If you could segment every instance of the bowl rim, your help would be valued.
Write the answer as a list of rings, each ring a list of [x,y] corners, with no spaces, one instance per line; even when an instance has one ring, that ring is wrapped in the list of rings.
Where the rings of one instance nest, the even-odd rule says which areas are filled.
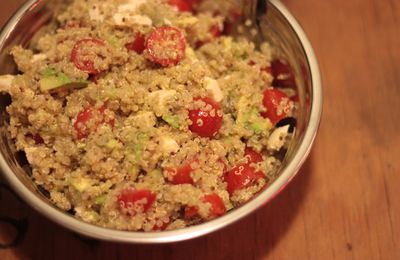
[[[304,31],[298,22],[280,0],[269,0],[289,23],[300,41],[305,52],[310,69],[312,88],[312,99],[309,123],[306,128],[305,132],[298,149],[293,158],[286,166],[279,177],[266,189],[253,199],[235,210],[231,213],[201,224],[181,229],[169,231],[147,233],[143,232],[122,231],[105,228],[83,222],[47,203],[31,192],[18,178],[13,172],[4,159],[3,155],[0,156],[0,166],[5,179],[25,202],[46,217],[68,229],[85,236],[106,241],[123,242],[142,244],[154,244],[175,242],[192,239],[212,232],[218,230],[243,218],[258,209],[276,196],[293,178],[297,173],[309,154],[317,132],[320,123],[322,112],[322,84],[319,66],[313,49]],[[0,48],[2,48],[6,39],[24,14],[35,4],[41,0],[30,0],[20,7],[3,28],[0,34]]]

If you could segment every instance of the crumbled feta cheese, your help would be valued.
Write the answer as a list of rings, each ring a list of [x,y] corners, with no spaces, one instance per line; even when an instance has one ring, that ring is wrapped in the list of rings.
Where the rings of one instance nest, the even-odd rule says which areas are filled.
[[[124,4],[118,6],[118,12],[136,12],[139,7],[143,4],[147,2],[147,0],[130,0],[128,3]]]
[[[42,61],[46,59],[47,59],[47,55],[42,53],[41,54],[37,54],[33,55],[30,61],[31,61],[31,63],[37,62],[38,61]]]
[[[94,21],[98,21],[100,22],[104,21],[104,15],[102,14],[101,13],[100,9],[98,5],[93,5],[92,8],[89,9],[89,15],[90,19]]]
[[[12,82],[15,77],[14,75],[0,75],[0,92],[5,92],[9,93]]]
[[[268,140],[267,144],[267,148],[270,150],[272,150],[279,151],[285,143],[287,135],[288,135],[289,128],[290,126],[288,125],[286,125],[275,129],[271,134]]]
[[[172,22],[169,20],[165,18],[164,19],[164,24],[167,25],[172,25]]]
[[[116,14],[114,14],[113,19],[115,24],[119,26],[145,25],[150,26],[152,25],[152,21],[148,16],[142,15],[137,14],[136,12],[139,7],[147,1],[145,0],[132,0],[128,3],[124,4],[118,6],[118,9]]]
[[[136,15],[129,12],[125,12],[123,13],[116,13],[113,17],[113,19],[116,25],[121,26],[144,25],[150,26],[152,25],[152,21],[148,16],[140,15]]]
[[[176,24],[183,27],[190,26],[192,26],[199,22],[199,19],[195,17],[185,17],[181,18],[175,21]]]
[[[212,95],[215,101],[218,102],[222,101],[223,97],[223,93],[220,88],[218,82],[214,79],[207,77],[204,78],[204,83],[206,84],[206,88]]]
[[[179,149],[180,148],[177,142],[172,138],[168,136],[164,136],[160,137],[160,148],[164,155],[168,155],[172,153],[176,153]]]
[[[154,111],[158,117],[164,114],[168,110],[166,107],[169,102],[174,98],[177,92],[174,90],[159,90],[153,92],[149,94],[147,98],[149,103],[152,104]]]

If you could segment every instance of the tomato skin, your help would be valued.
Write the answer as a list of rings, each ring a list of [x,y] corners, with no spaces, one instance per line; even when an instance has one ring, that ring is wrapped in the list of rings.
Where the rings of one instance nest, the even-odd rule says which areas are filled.
[[[139,54],[142,54],[145,49],[145,36],[141,34],[136,34],[135,39],[131,42],[126,44],[125,46],[128,50],[133,51],[134,51]]]
[[[274,126],[277,123],[282,119],[288,116],[289,111],[290,113],[291,106],[291,102],[286,94],[281,91],[277,89],[266,89],[263,94],[263,104],[267,111],[261,113],[263,117],[269,118]],[[277,111],[279,107],[281,111]],[[284,106],[281,106],[283,102]]]
[[[210,32],[211,36],[212,36],[210,40],[201,41],[197,41],[195,44],[195,48],[197,49],[204,45],[204,44],[208,43],[213,40],[221,36],[222,32],[218,24],[214,24],[210,29]]]
[[[144,213],[148,211],[151,206],[152,206],[156,199],[156,195],[154,193],[147,189],[137,189],[130,187],[120,191],[122,192],[118,195],[117,200],[119,204],[122,209],[128,209],[133,206],[135,205],[138,201],[143,208]],[[132,215],[134,215],[140,212],[136,212],[134,211],[132,212],[128,212]],[[139,202],[144,199],[148,200],[145,202]]]
[[[89,74],[99,74],[101,71],[95,68],[95,65],[92,57],[89,56],[96,55],[96,54],[93,50],[93,52],[86,53],[86,48],[90,47],[91,46],[105,46],[105,44],[102,40],[91,38],[87,38],[89,39],[83,39],[76,42],[71,52],[71,55],[70,60],[74,63],[75,67]]]
[[[245,157],[249,158],[248,159],[248,163],[257,163],[263,161],[262,155],[255,151],[251,148],[250,147],[246,147],[245,150]]]
[[[202,137],[213,137],[217,134],[220,129],[222,125],[222,121],[223,117],[220,114],[221,108],[219,104],[212,99],[207,97],[205,98],[198,98],[194,101],[200,100],[211,106],[215,114],[214,116],[210,116],[210,111],[206,111],[199,109],[189,110],[189,119],[193,122],[189,127],[190,130],[195,133]]]
[[[214,218],[225,214],[226,213],[226,209],[223,201],[217,194],[213,193],[211,194],[205,195],[203,200],[211,204],[211,207],[209,216],[210,218]]]
[[[175,169],[171,168],[165,168],[164,170],[168,172],[172,177],[172,179],[170,181],[171,183],[176,185],[179,184],[194,184],[194,182],[191,176],[193,169],[191,165],[192,161],[190,162],[188,162],[179,167]]]
[[[182,31],[176,27],[168,26],[163,26],[155,29],[149,36],[145,44],[145,50],[147,58],[152,62],[160,65],[166,67],[176,65],[184,58],[185,54],[186,45],[187,45],[186,39]]]
[[[154,225],[152,229],[154,230],[152,231],[164,231],[169,225],[171,221],[170,220],[167,222],[162,222],[164,223],[160,226],[159,226],[156,224]]]
[[[190,1],[180,0],[169,0],[168,3],[172,6],[176,7],[180,12],[192,12],[193,8],[193,6],[188,2]]]
[[[287,60],[281,59],[276,59],[271,62],[271,71],[274,78],[272,85],[276,87],[287,87],[294,88],[295,90],[296,86],[295,75],[293,69]]]
[[[256,170],[248,164],[246,163],[241,163],[236,166],[226,173],[225,178],[224,178],[227,183],[227,190],[231,196],[236,190],[237,190],[245,188],[251,185],[257,181],[257,180],[262,179],[264,178],[264,174],[261,172]]]
[[[210,203],[211,205],[210,211],[208,217],[210,219],[223,215],[226,213],[226,209],[223,201],[217,194],[213,193],[204,196],[202,200],[206,203]],[[184,214],[185,218],[190,218],[197,217],[198,215],[198,207],[196,206],[189,206],[185,208],[185,210]]]
[[[39,135],[41,134],[35,133],[37,134],[32,134],[26,135],[32,138],[34,140],[35,144],[42,144],[44,143],[44,139]]]
[[[214,25],[210,28],[210,32],[213,37],[213,38],[217,38],[221,36],[222,32],[218,24],[215,25]]]
[[[77,139],[82,139],[87,137],[92,132],[94,132],[101,123],[107,123],[113,127],[116,120],[112,119],[108,119],[107,121],[104,115],[106,109],[103,105],[100,109],[96,109],[90,106],[84,109],[80,112],[78,114],[75,121],[74,125],[73,125]]]
[[[185,208],[184,214],[185,218],[192,218],[197,216],[198,214],[198,208],[195,206],[189,206]]]
[[[194,6],[200,3],[202,1],[200,0],[169,0],[168,2],[171,6],[175,6],[180,12],[192,12],[194,8]]]

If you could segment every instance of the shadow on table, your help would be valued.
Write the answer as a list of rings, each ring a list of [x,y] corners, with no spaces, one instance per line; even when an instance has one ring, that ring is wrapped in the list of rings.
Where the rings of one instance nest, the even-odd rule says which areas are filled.
[[[82,238],[54,224],[28,208],[24,210],[29,216],[30,225],[28,233],[21,245],[11,250],[17,259],[147,259],[228,259],[258,259],[267,256],[290,228],[293,221],[302,206],[309,184],[310,176],[313,172],[312,165],[312,156],[310,156],[298,174],[282,193],[257,212],[221,230],[200,238],[184,242],[162,245],[135,245],[104,242]]]

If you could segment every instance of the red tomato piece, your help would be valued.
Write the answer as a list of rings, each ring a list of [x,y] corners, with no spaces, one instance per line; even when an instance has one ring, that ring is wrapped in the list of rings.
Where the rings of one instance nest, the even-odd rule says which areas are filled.
[[[278,87],[287,87],[296,88],[295,76],[294,73],[293,69],[289,63],[288,61],[281,59],[276,59],[278,60],[273,60],[271,64],[271,71],[274,78],[272,85]]]
[[[231,35],[233,30],[233,24],[237,22],[238,22],[241,17],[241,12],[240,10],[232,9],[231,11],[230,9],[230,14],[228,18],[224,21],[224,24],[222,34],[225,35]]]
[[[171,177],[172,175],[171,182],[171,183],[176,184],[193,184],[194,182],[191,176],[193,169],[191,165],[194,162],[192,161],[190,162],[188,162],[179,167],[175,169],[169,168],[165,168],[164,170],[168,172]]]
[[[145,45],[146,49],[147,57],[151,62],[158,64],[164,67],[176,65],[184,58],[185,54],[186,45],[187,45],[185,36],[181,30],[175,27],[169,26],[163,26],[155,29],[149,36],[147,40]]]
[[[260,71],[263,72],[270,74],[272,74],[272,68],[269,66],[264,67],[260,68]],[[247,63],[251,66],[252,66],[256,64],[257,63],[252,60],[251,60]]]
[[[163,231],[169,226],[170,222],[170,220],[167,222],[163,222],[161,226],[160,226],[156,224],[153,226],[153,231]]]
[[[42,144],[44,143],[44,139],[40,136],[41,135],[37,133],[33,135],[32,134],[32,138],[35,142],[35,144]]]
[[[264,107],[268,110],[266,112],[262,112],[262,116],[269,118],[274,125],[287,116],[290,111],[292,102],[286,94],[281,91],[277,89],[266,89],[263,94],[263,103]]]
[[[214,39],[215,38],[219,38],[217,37],[221,36],[222,31],[221,30],[218,24],[214,25],[213,25],[210,30],[210,32]]]
[[[72,50],[70,59],[78,69],[90,74],[97,74],[101,72],[99,69],[95,68],[95,64],[94,60],[100,55],[98,48],[104,46],[105,48],[105,44],[102,40],[90,38],[88,39],[84,39],[77,41]]]
[[[210,98],[196,98],[195,100],[201,100],[206,103],[206,106],[210,105],[212,109],[209,111],[207,111],[200,109],[189,110],[189,119],[193,122],[189,127],[190,130],[195,133],[202,137],[213,137],[217,134],[220,129],[222,125],[222,119],[223,117],[221,113],[221,108],[219,104]]]
[[[189,206],[185,208],[185,210],[184,214],[185,218],[192,218],[198,215],[198,208],[195,206]]]
[[[136,34],[135,39],[131,42],[125,45],[126,48],[131,51],[134,51],[139,54],[142,54],[145,49],[145,36],[141,34]]]
[[[231,196],[236,190],[239,190],[248,187],[259,180],[265,178],[264,174],[260,171],[256,171],[254,167],[252,167],[248,164],[242,163],[243,164],[239,164],[230,170],[225,176],[225,180],[227,183],[227,190]]]
[[[191,1],[181,0],[169,0],[168,3],[172,6],[176,7],[180,12],[192,12],[193,8],[193,7],[190,2]]]
[[[260,69],[262,70],[260,71],[270,74],[272,74],[272,68],[270,67],[264,67]]]
[[[107,123],[111,125],[112,126],[114,126],[115,120],[113,119],[109,119],[105,118],[105,112],[106,108],[104,106],[98,109],[94,109],[93,107],[88,107],[78,113],[77,117],[73,126],[74,126],[75,131],[77,139],[82,139],[86,137],[91,133],[94,132],[101,123]]]
[[[245,150],[245,157],[249,158],[248,159],[248,163],[257,163],[263,161],[262,155],[252,149],[253,148],[246,147]]]
[[[126,209],[131,215],[135,215],[137,213],[147,212],[151,206],[152,206],[156,199],[156,195],[148,189],[135,189],[131,187],[125,189],[118,195],[117,200],[119,204],[122,209]]]
[[[200,48],[200,47],[214,39],[220,37],[222,32],[218,24],[214,25],[210,28],[210,34],[212,35],[212,39],[211,40],[199,41],[195,42],[195,46],[196,48]]]
[[[206,195],[205,195],[203,200],[211,204],[211,207],[209,215],[210,218],[214,218],[225,214],[226,210],[223,200],[216,194],[214,193]]]

